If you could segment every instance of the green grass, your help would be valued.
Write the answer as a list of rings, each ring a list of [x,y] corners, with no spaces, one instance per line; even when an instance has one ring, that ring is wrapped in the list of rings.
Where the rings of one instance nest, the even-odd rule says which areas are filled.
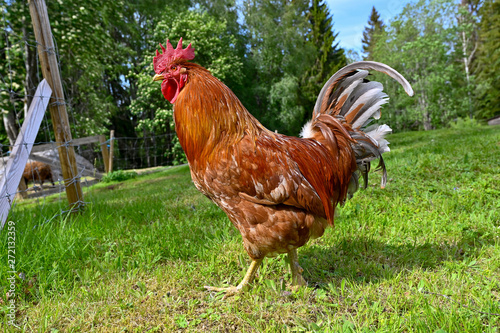
[[[18,203],[8,219],[16,222],[16,271],[21,274],[16,283],[16,324],[26,331],[45,332],[98,332],[107,331],[146,332],[164,331],[319,332],[500,332],[500,127],[480,127],[390,135],[392,151],[384,156],[390,177],[386,189],[379,189],[380,175],[372,172],[369,188],[356,194],[339,212],[335,228],[328,229],[324,236],[299,249],[299,259],[310,286],[296,290],[289,287],[290,275],[284,257],[266,259],[251,290],[242,295],[222,300],[223,295],[204,291],[203,285],[220,286],[239,283],[249,263],[239,233],[220,210],[193,187],[187,167],[177,167],[119,182],[96,185],[85,192],[85,200],[89,202],[84,212],[76,215],[58,214],[65,206],[64,195]],[[0,323],[9,331],[7,312],[7,230],[2,230],[0,236]]]

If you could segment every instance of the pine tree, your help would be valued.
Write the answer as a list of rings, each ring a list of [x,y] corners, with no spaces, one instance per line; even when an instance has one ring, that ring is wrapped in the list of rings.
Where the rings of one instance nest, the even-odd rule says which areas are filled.
[[[304,106],[306,111],[304,115],[306,121],[310,119],[317,96],[325,82],[339,69],[347,64],[346,56],[343,49],[341,49],[336,41],[338,34],[333,32],[333,21],[326,3],[319,0],[313,0],[308,14],[308,18],[312,28],[307,36],[308,43],[311,43],[317,50],[316,58],[302,77],[300,83],[301,104]]]
[[[376,35],[384,31],[385,26],[381,19],[379,14],[373,5],[372,10],[369,18],[368,25],[365,29],[363,33],[363,37],[362,41],[363,51],[365,54],[365,60],[372,60],[373,46],[375,42]]]
[[[480,45],[475,63],[475,70],[477,87],[476,91],[478,106],[476,117],[481,118],[489,118],[500,114],[500,77],[498,74],[500,70],[500,2],[491,0],[485,2],[480,10],[481,20],[479,30]]]

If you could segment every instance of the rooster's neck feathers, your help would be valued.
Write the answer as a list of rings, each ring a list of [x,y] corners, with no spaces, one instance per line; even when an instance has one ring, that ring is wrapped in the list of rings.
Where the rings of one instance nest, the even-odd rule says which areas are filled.
[[[226,85],[210,74],[208,70],[194,63],[185,63],[188,73],[188,80],[184,88],[179,95],[174,107],[174,115],[177,134],[191,165],[196,159],[197,164],[205,164],[210,154],[217,145],[232,145],[238,143],[246,134],[256,137],[261,131],[268,131],[258,120],[249,113],[236,96]]]

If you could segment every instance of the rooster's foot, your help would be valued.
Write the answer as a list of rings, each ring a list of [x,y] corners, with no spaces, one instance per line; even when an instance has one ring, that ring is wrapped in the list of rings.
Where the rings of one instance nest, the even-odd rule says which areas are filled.
[[[245,276],[238,286],[222,287],[218,287],[204,286],[209,291],[222,292],[226,293],[223,299],[237,294],[248,289],[250,284],[253,280],[259,266],[263,259],[253,259],[251,264],[247,271]]]
[[[223,300],[227,298],[235,295],[243,291],[243,288],[239,288],[239,286],[221,287],[204,286],[204,287],[207,291],[220,292],[224,292],[225,294],[223,298]]]
[[[298,288],[303,286],[307,286],[307,281],[303,278],[302,273],[304,270],[300,266],[298,262],[298,258],[297,251],[296,249],[292,249],[288,254],[290,262],[290,268],[292,276],[292,284],[294,288]]]
[[[307,286],[308,285],[307,281],[303,278],[302,274],[298,273],[294,276],[292,274],[292,282],[293,286],[294,286],[298,288],[303,286]]]

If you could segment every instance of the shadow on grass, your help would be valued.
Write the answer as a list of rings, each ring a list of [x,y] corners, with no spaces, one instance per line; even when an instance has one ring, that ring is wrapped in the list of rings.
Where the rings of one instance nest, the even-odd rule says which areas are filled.
[[[299,249],[299,260],[305,271],[304,276],[311,286],[339,282],[345,278],[361,283],[374,282],[393,278],[402,272],[416,269],[433,270],[447,266],[454,270],[471,267],[484,247],[495,244],[495,240],[491,234],[489,239],[476,232],[463,235],[460,240],[452,241],[436,240],[418,244],[405,243],[396,245],[371,239],[364,236],[339,239],[336,244],[319,246],[313,244]]]

